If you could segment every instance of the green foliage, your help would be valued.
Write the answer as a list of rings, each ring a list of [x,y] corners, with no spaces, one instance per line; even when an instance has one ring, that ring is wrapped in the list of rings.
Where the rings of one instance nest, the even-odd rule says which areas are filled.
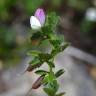
[[[11,52],[11,51],[14,47],[16,44],[15,40],[16,36],[16,34],[13,30],[9,28],[5,28],[2,26],[0,26],[0,58],[2,55],[2,59],[3,59],[7,56],[5,55],[9,53],[7,52]],[[9,58],[8,56],[7,58]],[[10,34],[9,35],[9,33],[10,33]],[[11,50],[10,51],[10,49],[11,49]]]
[[[9,16],[8,11],[10,7],[16,3],[16,0],[0,0],[0,19],[4,19],[2,20],[6,19],[4,20],[8,19]]]
[[[60,6],[63,0],[53,0],[51,1],[53,5],[58,7],[59,6]]]
[[[48,31],[47,34],[55,32],[56,27],[59,19],[59,15],[58,17],[55,12],[51,12],[53,13],[49,13],[46,18],[45,31],[47,30]],[[43,26],[43,28],[44,28],[44,27]]]
[[[88,0],[68,0],[68,4],[69,6],[77,9],[78,10],[85,10],[89,5],[89,4]]]
[[[38,0],[40,1],[36,0],[23,0],[23,3],[25,7],[26,12],[30,14],[33,14],[31,13],[35,11],[33,10],[36,10],[39,6],[40,8],[40,5],[45,1],[43,0]]]
[[[64,37],[62,35],[58,35],[56,32],[56,28],[59,20],[59,17],[55,14],[57,13],[51,12],[53,13],[48,13],[45,25],[41,28],[41,30],[33,32],[32,36],[31,37],[31,41],[34,40],[36,40],[36,38],[39,38],[40,42],[41,43],[38,43],[37,47],[41,47],[40,46],[43,42],[47,41],[51,44],[52,48],[51,52],[49,53],[36,50],[30,50],[32,51],[28,52],[28,55],[32,56],[32,58],[31,62],[28,63],[32,65],[30,66],[29,64],[29,68],[30,67],[32,71],[36,69],[38,67],[39,67],[45,63],[49,66],[49,70],[47,71],[43,70],[39,70],[39,69],[34,72],[39,75],[40,75],[40,76],[33,85],[33,89],[36,89],[42,85],[44,85],[44,88],[43,88],[45,92],[48,96],[62,96],[63,94],[64,93],[57,94],[57,92],[59,88],[59,84],[57,82],[57,78],[63,74],[65,70],[61,69],[55,73],[53,70],[53,68],[55,68],[54,60],[55,56],[64,50],[68,45],[69,44],[64,41]],[[44,78],[41,77],[43,76]],[[45,44],[46,46],[46,43]],[[30,73],[30,70],[29,71]]]
[[[80,29],[81,32],[86,33],[90,33],[90,31],[96,27],[95,24],[96,26],[96,21],[92,21],[84,19],[81,24]]]

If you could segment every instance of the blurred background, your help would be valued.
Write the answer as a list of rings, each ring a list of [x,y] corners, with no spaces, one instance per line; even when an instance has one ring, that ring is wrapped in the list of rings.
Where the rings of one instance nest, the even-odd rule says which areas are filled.
[[[55,61],[57,65],[55,65],[59,68],[62,67],[66,70],[65,75],[61,77],[59,81],[61,82],[61,88],[60,91],[64,91],[66,92],[66,96],[96,96],[96,56],[96,4],[96,0],[0,0],[0,96],[25,96],[30,88],[31,88],[32,82],[36,79],[36,75],[32,73],[26,73],[23,75],[21,75],[24,71],[30,60],[30,59],[31,58],[26,55],[29,50],[31,49],[35,49],[36,47],[36,43],[39,39],[35,38],[34,42],[31,42],[30,37],[32,33],[32,29],[30,28],[30,24],[29,22],[30,16],[34,14],[35,10],[40,7],[44,9],[46,13],[51,11],[55,11],[60,17],[60,21],[58,26],[57,29],[58,34],[60,34],[64,35],[66,41],[70,42],[71,46],[68,47],[63,53],[59,55]],[[46,96],[41,89],[37,89],[39,90],[32,90],[30,96]],[[42,45],[40,48],[42,50],[46,49],[47,51],[46,45]],[[42,67],[45,68],[45,66]]]

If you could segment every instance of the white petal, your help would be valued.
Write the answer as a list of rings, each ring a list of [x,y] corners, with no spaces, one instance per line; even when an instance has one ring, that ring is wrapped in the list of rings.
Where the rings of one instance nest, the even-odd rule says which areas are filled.
[[[31,16],[30,19],[31,28],[35,30],[37,30],[41,28],[41,26],[40,22],[35,16]]]

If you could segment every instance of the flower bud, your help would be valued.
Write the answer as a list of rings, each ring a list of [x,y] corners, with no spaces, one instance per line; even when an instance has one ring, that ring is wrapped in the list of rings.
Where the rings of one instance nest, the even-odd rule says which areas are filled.
[[[35,13],[35,18],[36,16],[39,20],[42,26],[44,25],[45,21],[45,15],[44,10],[39,8],[40,9],[37,9]]]
[[[44,75],[43,75],[39,77],[35,82],[32,87],[32,89],[36,89],[40,87],[42,84],[43,78],[44,80]]]
[[[34,30],[39,30],[41,27],[40,21],[34,16],[31,16],[30,19],[31,28]]]
[[[30,21],[31,27],[33,30],[38,30],[44,25],[45,21],[45,14],[43,10],[44,9],[40,9],[40,8],[36,10],[35,15],[30,17]]]

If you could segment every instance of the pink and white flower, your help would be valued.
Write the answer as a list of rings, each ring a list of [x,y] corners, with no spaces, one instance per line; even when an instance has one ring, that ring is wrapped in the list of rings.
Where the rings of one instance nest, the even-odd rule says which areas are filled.
[[[43,9],[39,8],[40,9],[37,9],[34,15],[35,16],[31,16],[30,19],[31,28],[34,30],[39,30],[43,25],[44,27],[45,19],[45,14]]]

